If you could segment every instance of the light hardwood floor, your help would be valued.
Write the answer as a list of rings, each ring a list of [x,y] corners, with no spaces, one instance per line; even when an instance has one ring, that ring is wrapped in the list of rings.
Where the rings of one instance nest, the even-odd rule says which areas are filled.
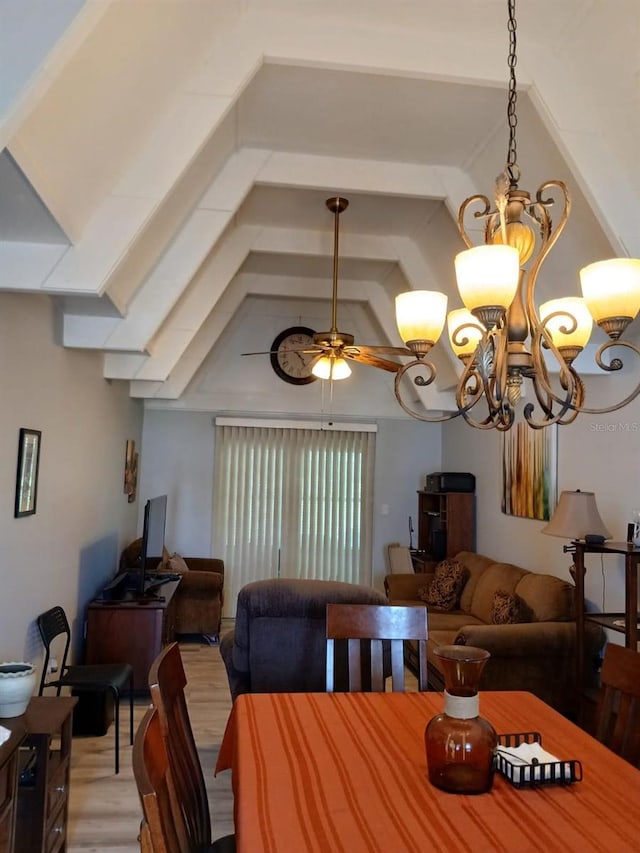
[[[140,805],[131,767],[131,748],[128,744],[128,703],[124,702],[121,709],[121,766],[119,776],[114,775],[114,746],[113,725],[104,737],[74,738],[72,748],[68,848],[69,853],[96,851],[100,853],[137,853],[139,846],[137,839],[141,813]],[[199,751],[209,795],[214,838],[233,832],[233,805],[230,770],[214,779],[213,770],[231,706],[231,700],[225,671],[218,647],[191,642],[179,644],[188,681],[187,698],[190,717]],[[146,701],[137,701],[135,711],[135,724],[140,721],[148,705]],[[227,622],[222,633],[231,626]]]
[[[141,809],[131,767],[131,748],[128,744],[128,703],[124,702],[121,709],[121,764],[119,776],[114,775],[114,746],[113,725],[105,736],[93,738],[74,738],[72,748],[68,853],[138,853],[139,845],[137,840]],[[233,832],[233,802],[230,771],[225,771],[215,778],[213,770],[231,706],[231,701],[225,669],[217,646],[194,643],[179,643],[188,683],[186,691],[189,713],[207,785],[214,838]],[[149,704],[143,701],[137,701],[135,711],[135,725],[140,721]],[[417,679],[407,671],[405,689],[412,691],[417,690]],[[233,626],[233,620],[223,620],[222,634]]]

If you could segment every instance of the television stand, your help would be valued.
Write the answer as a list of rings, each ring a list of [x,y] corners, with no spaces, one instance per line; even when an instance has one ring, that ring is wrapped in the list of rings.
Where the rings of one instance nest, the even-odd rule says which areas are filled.
[[[172,600],[181,580],[170,580],[154,588],[153,595],[140,598],[134,591],[127,591],[122,598],[106,599],[102,596],[89,603],[87,612],[85,664],[127,662],[134,668],[133,687],[135,693],[148,694],[148,673],[151,665],[166,643],[173,641],[175,626],[175,610]]]

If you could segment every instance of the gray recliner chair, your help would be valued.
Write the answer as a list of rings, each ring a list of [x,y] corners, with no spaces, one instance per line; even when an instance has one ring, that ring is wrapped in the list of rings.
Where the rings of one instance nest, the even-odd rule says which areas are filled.
[[[326,603],[365,604],[389,604],[386,596],[381,592],[366,586],[330,581],[279,578],[253,582],[243,587],[238,594],[235,629],[222,636],[220,650],[226,668],[232,699],[244,692],[325,692],[326,636]],[[345,650],[336,649],[336,684],[346,683],[347,663]]]

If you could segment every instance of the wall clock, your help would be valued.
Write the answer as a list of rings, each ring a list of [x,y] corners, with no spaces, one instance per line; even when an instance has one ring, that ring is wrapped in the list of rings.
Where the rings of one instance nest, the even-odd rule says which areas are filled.
[[[314,338],[314,331],[308,327],[294,326],[284,330],[275,338],[271,347],[270,357],[272,366],[276,374],[283,380],[292,384],[301,385],[313,382],[317,378],[311,372],[312,364],[318,353]],[[302,352],[306,349],[316,351],[316,352]]]

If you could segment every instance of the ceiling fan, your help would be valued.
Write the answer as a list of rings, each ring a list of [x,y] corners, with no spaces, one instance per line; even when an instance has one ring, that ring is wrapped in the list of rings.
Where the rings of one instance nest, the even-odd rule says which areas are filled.
[[[380,357],[380,355],[395,355],[416,358],[412,350],[404,347],[356,345],[354,335],[339,331],[337,327],[337,300],[338,280],[339,216],[348,207],[349,201],[340,195],[326,200],[326,206],[334,215],[334,247],[331,327],[329,331],[313,333],[313,344],[298,350],[291,348],[289,352],[298,352],[314,356],[310,363],[311,369],[323,360],[328,361],[329,368],[324,378],[339,378],[331,366],[337,363],[338,359],[347,359],[366,364],[395,373],[402,367],[401,363]],[[242,353],[244,355],[273,354],[274,350],[262,353]]]

